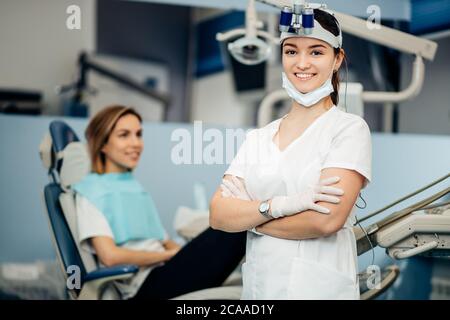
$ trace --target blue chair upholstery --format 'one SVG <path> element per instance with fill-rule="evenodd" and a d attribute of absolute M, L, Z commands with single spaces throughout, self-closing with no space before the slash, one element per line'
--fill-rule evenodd
<path fill-rule="evenodd" d="M 60 152 L 62 152 L 67 145 L 72 142 L 76 142 L 80 141 L 76 134 L 65 122 L 61 121 L 54 121 L 50 123 L 49 129 L 52 140 L 52 148 L 53 150 L 52 155 L 56 155 Z M 53 168 L 59 172 L 61 168 L 62 164 L 62 159 L 57 159 L 57 161 L 53 161 Z"/>
<path fill-rule="evenodd" d="M 44 190 L 44 197 L 48 212 L 50 224 L 53 232 L 54 238 L 57 244 L 57 247 L 61 261 L 65 270 L 72 265 L 78 266 L 80 269 L 80 274 L 82 280 L 86 277 L 86 271 L 71 232 L 63 213 L 59 201 L 59 197 L 62 191 L 61 187 L 55 183 L 49 183 Z"/>
<path fill-rule="evenodd" d="M 76 134 L 65 122 L 61 121 L 54 121 L 50 124 L 49 128 L 51 136 L 52 136 L 54 151 L 57 152 L 63 151 L 66 146 L 71 142 L 80 141 Z"/>

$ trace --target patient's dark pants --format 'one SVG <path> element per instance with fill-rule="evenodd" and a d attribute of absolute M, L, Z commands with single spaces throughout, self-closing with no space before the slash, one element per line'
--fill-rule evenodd
<path fill-rule="evenodd" d="M 133 299 L 168 299 L 197 290 L 220 286 L 235 269 L 244 256 L 245 251 L 246 231 L 237 233 L 229 233 L 209 228 L 189 242 L 171 259 L 163 265 L 152 270 Z"/>

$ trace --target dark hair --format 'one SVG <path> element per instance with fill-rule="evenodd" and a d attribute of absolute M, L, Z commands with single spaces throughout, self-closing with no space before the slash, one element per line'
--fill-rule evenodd
<path fill-rule="evenodd" d="M 335 17 L 331 14 L 322 10 L 318 9 L 314 9 L 314 19 L 318 21 L 322 27 L 333 34 L 333 35 L 338 36 L 340 32 L 340 28 L 339 23 Z M 339 94 L 338 94 L 340 83 L 339 74 L 339 70 L 333 73 L 332 79 L 332 83 L 334 91 L 330 94 L 333 104 L 337 106 L 339 101 Z M 333 48 L 335 56 L 339 54 L 341 48 Z"/>
<path fill-rule="evenodd" d="M 142 118 L 138 112 L 132 108 L 119 105 L 114 105 L 105 108 L 100 111 L 91 119 L 85 132 L 85 136 L 87 140 L 91 161 L 92 172 L 100 174 L 105 173 L 105 156 L 101 150 L 108 140 L 115 126 L 119 119 L 126 115 L 131 114 L 137 117 L 142 124 Z"/>

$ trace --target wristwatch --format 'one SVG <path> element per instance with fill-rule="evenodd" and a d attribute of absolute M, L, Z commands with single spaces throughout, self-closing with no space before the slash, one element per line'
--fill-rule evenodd
<path fill-rule="evenodd" d="M 265 217 L 269 219 L 270 219 L 274 218 L 269 214 L 270 206 L 269 200 L 267 200 L 262 202 L 261 202 L 259 206 L 259 210 L 260 214 L 261 214 Z"/>

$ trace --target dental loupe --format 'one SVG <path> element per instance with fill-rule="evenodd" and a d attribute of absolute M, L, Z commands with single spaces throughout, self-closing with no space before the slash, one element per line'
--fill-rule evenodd
<path fill-rule="evenodd" d="M 328 7 L 325 4 L 307 3 L 303 0 L 303 1 L 297 0 L 299 1 L 293 1 L 293 6 L 284 6 L 280 15 L 279 32 L 286 32 L 301 33 L 305 35 L 310 35 L 314 27 L 314 13 L 313 9 L 320 9 L 324 10 Z"/>

